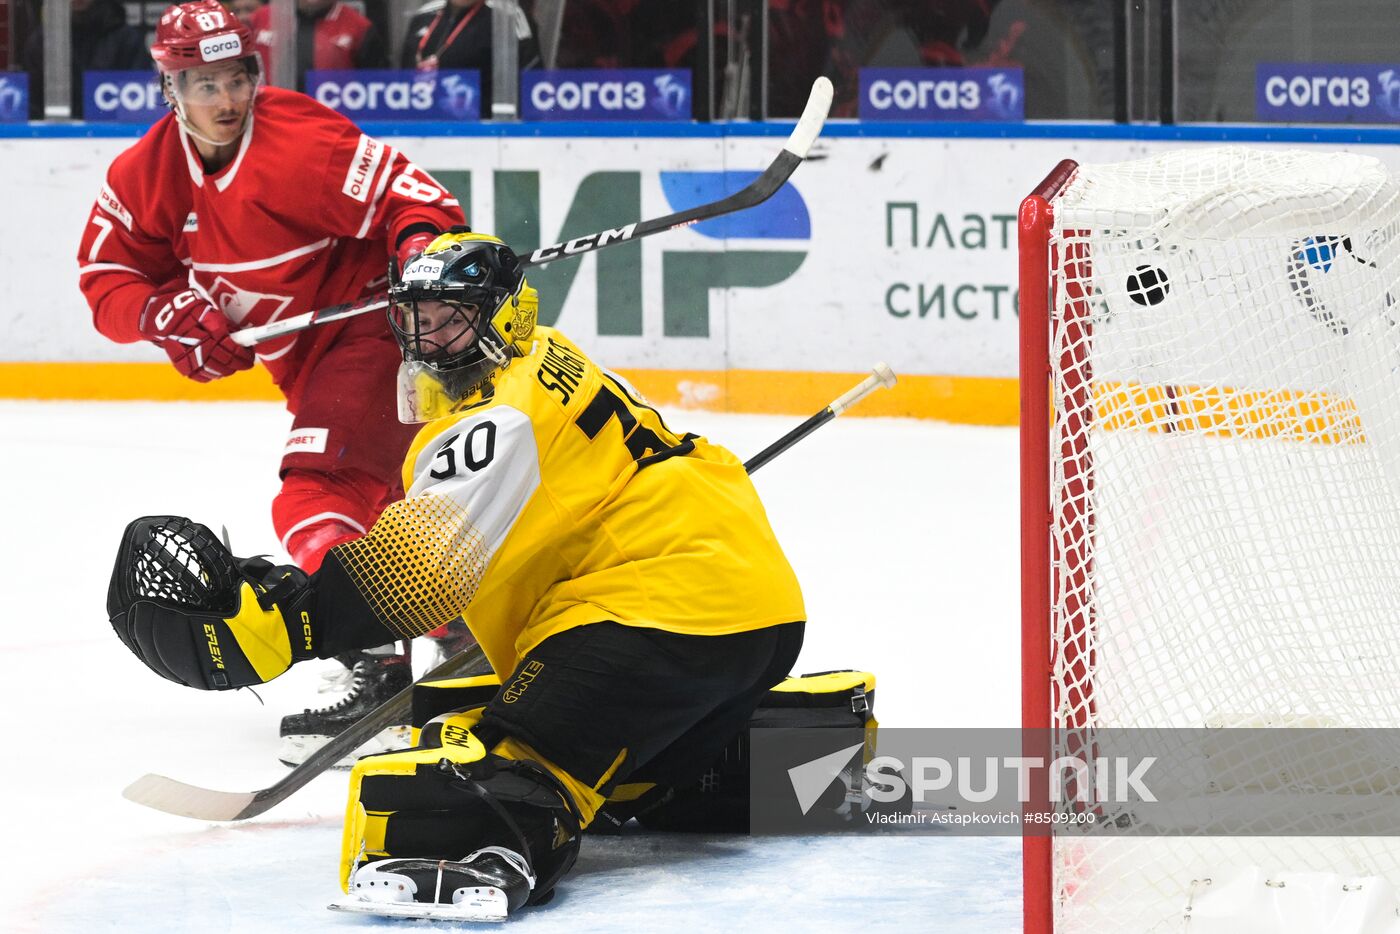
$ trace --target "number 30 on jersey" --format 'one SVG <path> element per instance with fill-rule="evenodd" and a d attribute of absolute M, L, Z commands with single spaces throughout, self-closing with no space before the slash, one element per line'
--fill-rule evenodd
<path fill-rule="evenodd" d="M 433 479 L 442 481 L 466 472 L 474 473 L 488 466 L 495 456 L 497 425 L 489 419 L 474 423 L 469 429 L 449 436 L 440 446 L 433 460 L 429 474 Z"/>

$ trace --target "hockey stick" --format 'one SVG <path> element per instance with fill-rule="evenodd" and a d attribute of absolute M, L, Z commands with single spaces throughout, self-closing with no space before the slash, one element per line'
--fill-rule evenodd
<path fill-rule="evenodd" d="M 879 363 L 873 369 L 873 373 L 856 386 L 847 392 L 747 461 L 744 466 L 748 473 L 752 474 L 778 455 L 803 438 L 856 404 L 876 389 L 894 387 L 897 377 L 887 364 Z"/>
<path fill-rule="evenodd" d="M 132 802 L 171 814 L 207 821 L 235 821 L 257 816 L 283 801 L 387 727 L 406 722 L 411 712 L 414 684 L 391 697 L 322 747 L 272 785 L 252 792 L 225 792 L 192 785 L 149 772 L 123 789 L 122 795 Z M 486 674 L 484 653 L 478 645 L 446 661 L 423 676 L 422 681 Z"/>
<path fill-rule="evenodd" d="M 411 713 L 413 686 L 408 686 L 341 733 L 274 784 L 252 792 L 227 792 L 198 787 L 156 774 L 146 774 L 123 789 L 123 796 L 132 802 L 171 814 L 209 821 L 234 821 L 258 816 L 283 801 L 388 726 L 405 722 Z M 884 363 L 876 365 L 874 373 L 744 464 L 749 474 L 858 402 L 877 388 L 894 386 L 895 375 Z M 485 673 L 484 654 L 479 646 L 458 654 L 422 677 L 424 681 Z"/>
<path fill-rule="evenodd" d="M 762 174 L 742 190 L 720 200 L 654 219 L 641 221 L 538 248 L 521 259 L 522 266 L 532 266 L 579 255 L 740 211 L 764 202 L 779 190 L 804 160 L 825 122 L 834 92 L 829 79 L 820 76 L 814 84 L 803 113 L 783 148 Z M 389 304 L 387 296 L 381 294 L 360 301 L 342 304 L 234 332 L 231 337 L 238 344 L 246 347 L 323 324 L 387 308 Z"/>

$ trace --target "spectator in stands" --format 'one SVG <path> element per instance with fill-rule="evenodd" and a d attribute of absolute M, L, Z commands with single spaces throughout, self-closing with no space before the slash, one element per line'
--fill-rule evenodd
<path fill-rule="evenodd" d="M 564 5 L 559 46 L 554 67 L 567 69 L 576 68 L 618 68 L 641 67 L 633 52 L 633 16 L 640 0 L 571 0 Z"/>
<path fill-rule="evenodd" d="M 465 69 L 479 69 L 482 94 L 481 114 L 487 117 L 491 112 L 492 88 L 492 11 L 484 0 L 447 0 L 424 4 L 410 22 L 401 52 L 400 67 L 422 71 Z M 540 67 L 538 30 L 522 7 L 514 27 L 518 42 L 518 65 L 521 70 Z"/>
<path fill-rule="evenodd" d="M 127 70 L 150 71 L 153 67 L 143 31 L 140 27 L 128 24 L 124 5 L 118 0 L 71 0 L 71 16 L 70 31 L 72 42 L 71 77 L 71 114 L 75 119 L 83 116 L 83 73 L 92 70 Z M 42 119 L 44 112 L 44 58 L 43 29 L 40 25 L 31 32 L 25 45 L 24 62 L 29 75 L 31 118 Z"/>
<path fill-rule="evenodd" d="M 296 86 L 300 91 L 305 89 L 305 73 L 309 70 L 339 70 L 384 68 L 388 66 L 385 40 L 370 20 L 346 4 L 333 0 L 297 0 L 298 37 L 296 55 Z M 255 44 L 267 74 L 272 75 L 270 64 L 275 35 L 271 27 L 271 5 L 264 5 L 253 13 L 249 24 L 253 31 Z M 280 76 L 273 75 L 274 79 L 281 81 Z"/>
<path fill-rule="evenodd" d="M 773 68 L 769 99 L 771 116 L 794 116 L 798 114 L 818 73 L 828 75 L 836 86 L 831 116 L 852 117 L 858 113 L 858 69 L 868 64 L 888 36 L 891 25 L 903 31 L 918 48 L 919 64 L 929 67 L 981 65 L 981 58 L 966 54 L 978 48 L 987 35 L 992 10 L 998 0 L 775 0 L 770 10 L 771 61 L 803 64 L 792 68 Z M 824 35 L 824 63 L 818 67 L 811 55 L 814 43 L 821 41 L 811 28 L 818 23 Z"/>
<path fill-rule="evenodd" d="M 232 15 L 245 24 L 251 26 L 253 16 L 257 10 L 265 6 L 265 0 L 224 0 L 224 5 Z"/>

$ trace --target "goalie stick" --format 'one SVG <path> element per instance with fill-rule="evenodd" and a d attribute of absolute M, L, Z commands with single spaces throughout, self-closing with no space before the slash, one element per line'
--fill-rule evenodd
<path fill-rule="evenodd" d="M 207 821 L 237 821 L 259 815 L 286 799 L 320 774 L 332 767 L 386 727 L 403 723 L 411 713 L 413 684 L 394 695 L 315 752 L 281 779 L 268 787 L 252 792 L 226 792 L 192 785 L 150 772 L 133 782 L 121 792 L 129 801 L 171 814 Z M 422 680 L 464 677 L 489 671 L 483 651 L 476 645 L 448 660 L 423 676 Z"/>
<path fill-rule="evenodd" d="M 744 465 L 747 472 L 751 474 L 797 442 L 857 403 L 876 389 L 894 387 L 897 377 L 888 365 L 880 363 L 873 368 L 873 372 L 858 385 L 839 397 L 822 410 L 810 417 L 798 426 L 748 460 Z"/>
<path fill-rule="evenodd" d="M 132 802 L 163 812 L 205 821 L 234 821 L 256 817 L 283 801 L 388 726 L 404 722 L 411 712 L 413 685 L 408 686 L 342 732 L 275 783 L 263 789 L 246 792 L 227 792 L 191 785 L 160 775 L 147 773 L 123 789 L 123 796 Z M 859 384 L 743 464 L 750 474 L 809 434 L 850 408 L 877 388 L 894 386 L 895 374 L 882 362 Z M 423 676 L 421 681 L 460 677 L 486 673 L 484 652 L 477 646 L 458 654 Z"/>
<path fill-rule="evenodd" d="M 640 221 L 542 247 L 521 258 L 521 265 L 527 267 L 575 256 L 744 210 L 766 201 L 782 187 L 807 156 L 812 144 L 824 125 L 834 91 L 829 79 L 821 77 L 815 81 L 805 109 L 783 148 L 760 176 L 743 189 L 720 200 L 654 219 Z M 388 308 L 388 296 L 380 294 L 360 301 L 337 305 L 259 326 L 242 329 L 231 334 L 234 342 L 245 347 L 324 324 Z"/>

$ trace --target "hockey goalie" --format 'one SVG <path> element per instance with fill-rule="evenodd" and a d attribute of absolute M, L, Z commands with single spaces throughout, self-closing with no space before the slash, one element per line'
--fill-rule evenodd
<path fill-rule="evenodd" d="M 406 456 L 403 499 L 387 508 L 365 537 L 331 548 L 317 573 L 233 556 L 205 526 L 172 517 L 139 518 L 126 529 L 108 599 L 108 613 L 119 637 L 150 668 L 168 679 L 199 689 L 232 689 L 270 681 L 298 661 L 409 639 L 464 616 L 496 675 L 464 685 L 488 690 L 473 704 L 450 704 L 421 726 L 415 748 L 363 757 L 351 773 L 340 882 L 355 904 L 380 913 L 490 920 L 547 899 L 575 861 L 585 827 L 617 823 L 656 804 L 657 825 L 734 826 L 734 815 L 680 813 L 672 790 L 686 787 L 736 739 L 771 688 L 789 673 L 801 648 L 805 614 L 800 589 L 744 467 L 731 452 L 698 436 L 675 432 L 625 381 L 595 364 L 562 333 L 535 323 L 537 300 L 514 253 L 498 239 L 457 228 L 390 276 L 391 324 L 404 356 L 399 383 L 400 417 L 424 425 Z"/>

